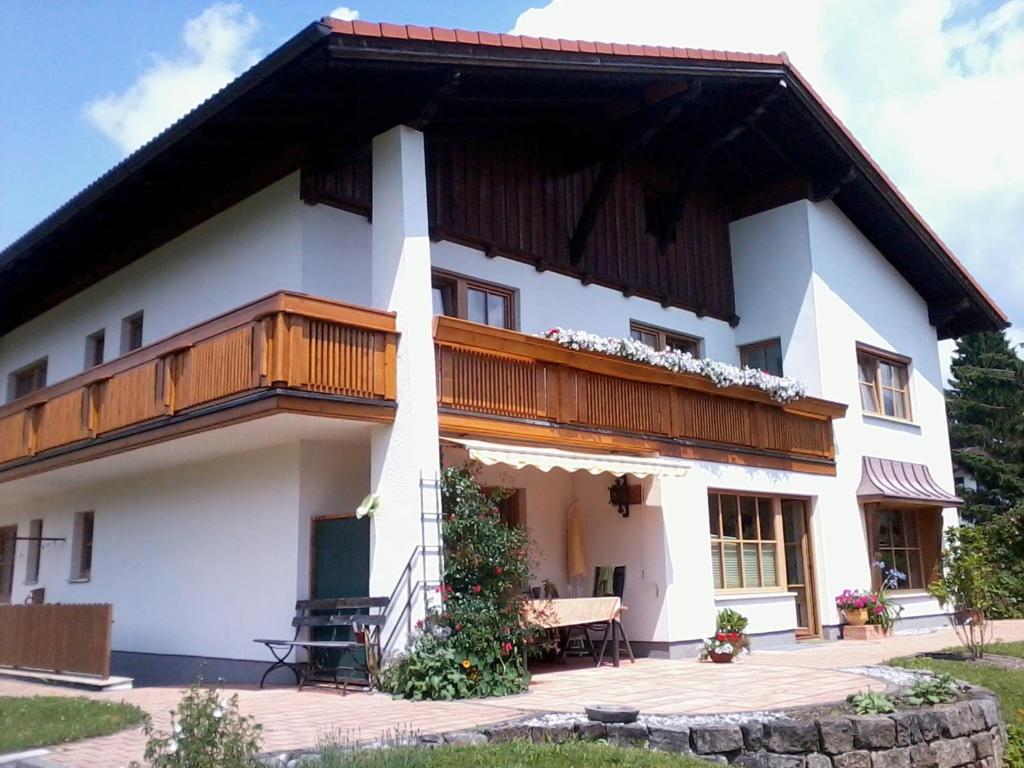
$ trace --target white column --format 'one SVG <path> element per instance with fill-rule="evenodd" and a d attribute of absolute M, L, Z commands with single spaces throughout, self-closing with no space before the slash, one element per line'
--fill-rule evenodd
<path fill-rule="evenodd" d="M 708 636 L 714 631 L 716 614 L 710 548 L 710 530 L 707 509 L 707 486 L 697 478 L 694 469 L 685 478 L 658 478 L 660 501 L 663 513 L 669 564 L 665 602 L 668 613 L 668 638 L 671 642 L 690 641 Z"/>
<path fill-rule="evenodd" d="M 435 484 L 440 470 L 432 318 L 432 300 L 423 134 L 401 125 L 373 139 L 373 201 L 371 291 L 373 306 L 395 311 L 399 340 L 397 358 L 397 410 L 394 424 L 374 427 L 371 454 L 371 487 L 381 501 L 372 521 L 370 589 L 373 595 L 389 595 L 399 586 L 382 639 L 392 639 L 384 651 L 401 650 L 408 630 L 424 611 L 424 581 L 437 582 L 439 561 L 436 557 L 423 557 L 420 549 L 425 528 L 429 544 L 436 544 L 436 523 L 421 523 L 422 513 L 433 514 L 438 504 Z M 411 572 L 404 571 L 411 561 Z"/>

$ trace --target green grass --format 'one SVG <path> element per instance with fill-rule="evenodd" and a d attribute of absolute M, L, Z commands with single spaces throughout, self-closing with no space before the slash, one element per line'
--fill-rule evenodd
<path fill-rule="evenodd" d="M 379 751 L 357 752 L 333 752 L 324 756 L 323 762 L 317 763 L 318 768 L 613 768 L 707 768 L 708 763 L 691 758 L 639 749 L 624 749 L 606 745 L 573 741 L 560 744 L 537 744 L 518 742 L 478 747 L 398 748 Z"/>
<path fill-rule="evenodd" d="M 0 697 L 0 754 L 110 734 L 140 723 L 144 717 L 144 712 L 136 707 L 122 703 L 104 702 L 78 697 L 37 696 L 33 697 Z"/>
<path fill-rule="evenodd" d="M 891 660 L 887 663 L 905 668 L 930 670 L 936 672 L 945 672 L 958 679 L 987 688 L 998 695 L 1006 723 L 1024 726 L 1024 670 L 1013 670 L 977 663 L 920 657 L 905 657 Z M 998 654 L 1024 657 L 1024 643 L 995 644 L 989 647 L 989 652 Z M 961 649 L 952 648 L 946 652 L 955 653 Z"/>

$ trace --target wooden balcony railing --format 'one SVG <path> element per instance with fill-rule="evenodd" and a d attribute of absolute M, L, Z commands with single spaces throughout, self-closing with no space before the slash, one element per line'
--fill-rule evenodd
<path fill-rule="evenodd" d="M 394 314 L 306 296 L 282 292 L 262 299 L 0 407 L 0 465 L 60 447 L 92 440 L 127 428 L 162 419 L 262 389 L 281 388 L 321 393 L 366 401 L 393 401 L 395 397 L 396 334 Z"/>
<path fill-rule="evenodd" d="M 572 351 L 548 340 L 440 316 L 435 321 L 439 402 L 442 411 L 502 418 L 514 421 L 593 430 L 757 453 L 773 454 L 824 462 L 834 460 L 833 419 L 844 415 L 846 406 L 814 398 L 781 405 L 761 391 L 742 387 L 720 388 L 701 376 L 672 372 L 595 353 Z M 514 434 L 509 428 L 501 428 L 501 435 Z"/>

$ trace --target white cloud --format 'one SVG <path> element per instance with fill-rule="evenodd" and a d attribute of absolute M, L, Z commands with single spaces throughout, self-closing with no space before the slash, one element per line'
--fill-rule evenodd
<path fill-rule="evenodd" d="M 328 16 L 341 20 L 350 21 L 359 18 L 359 11 L 343 6 L 339 6 L 329 13 Z"/>
<path fill-rule="evenodd" d="M 760 0 L 677 0 L 669 4 L 661 0 L 554 0 L 542 8 L 531 8 L 520 16 L 513 31 L 523 34 L 739 50 L 772 53 L 784 50 L 932 225 L 1013 318 L 1024 324 L 1024 153 L 1021 139 L 1024 107 L 1024 0 L 1006 0 L 997 6 L 968 0 L 861 0 L 793 0 L 769 4 Z"/>
<path fill-rule="evenodd" d="M 258 60 L 259 54 L 252 44 L 257 25 L 256 18 L 237 3 L 216 3 L 185 23 L 182 33 L 183 50 L 171 59 L 154 54 L 150 64 L 124 92 L 109 94 L 86 105 L 83 116 L 127 154 L 156 135 Z"/>

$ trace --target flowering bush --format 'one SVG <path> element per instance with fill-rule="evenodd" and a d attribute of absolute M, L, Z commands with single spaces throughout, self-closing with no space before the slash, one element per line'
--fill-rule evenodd
<path fill-rule="evenodd" d="M 835 598 L 837 608 L 841 611 L 849 611 L 865 609 L 868 610 L 869 616 L 877 606 L 877 596 L 872 592 L 861 590 L 854 590 L 846 589 Z"/>
<path fill-rule="evenodd" d="M 749 641 L 744 632 L 749 622 L 743 615 L 731 609 L 724 609 L 718 612 L 716 620 L 716 634 L 705 641 L 701 653 L 701 658 L 706 660 L 711 654 L 722 654 L 736 656 L 749 646 Z"/>
<path fill-rule="evenodd" d="M 520 591 L 530 578 L 529 539 L 524 529 L 508 527 L 500 517 L 498 507 L 503 491 L 486 494 L 467 469 L 450 467 L 442 472 L 442 527 L 444 555 L 443 583 L 438 589 L 442 605 L 418 624 L 411 651 L 385 671 L 382 682 L 384 688 L 402 696 L 419 699 L 443 699 L 514 694 L 526 689 L 527 680 L 523 651 L 532 634 L 524 619 L 525 600 Z"/>
<path fill-rule="evenodd" d="M 147 764 L 156 768 L 257 768 L 261 765 L 255 756 L 259 753 L 261 726 L 250 716 L 242 716 L 239 711 L 237 694 L 225 699 L 216 689 L 201 689 L 201 678 L 184 695 L 175 710 L 171 712 L 171 731 L 165 734 L 157 732 L 148 719 L 144 727 L 147 742 L 144 754 Z"/>
<path fill-rule="evenodd" d="M 800 399 L 806 395 L 804 384 L 791 378 L 775 376 L 765 372 L 747 367 L 742 368 L 714 360 L 695 357 L 689 353 L 672 349 L 658 350 L 637 340 L 601 336 L 581 331 L 556 327 L 541 335 L 546 338 L 572 350 L 600 353 L 669 370 L 674 372 L 696 374 L 709 379 L 718 387 L 742 386 L 755 388 L 765 392 L 778 402 L 788 402 Z"/>

